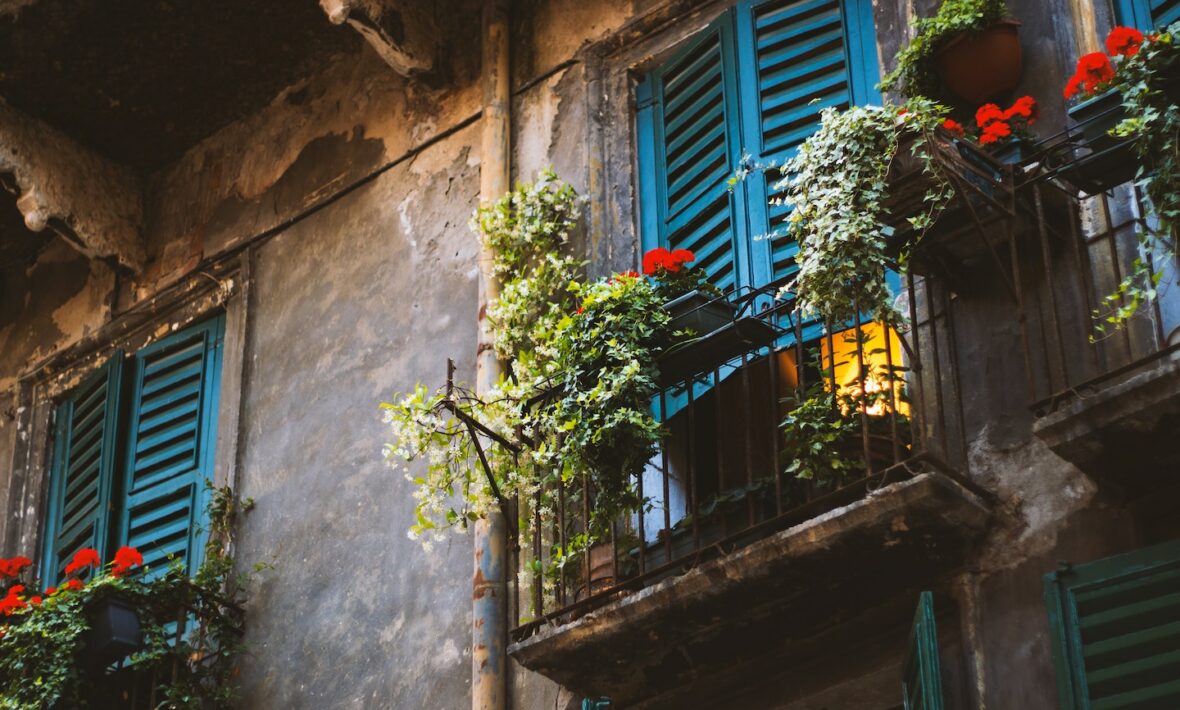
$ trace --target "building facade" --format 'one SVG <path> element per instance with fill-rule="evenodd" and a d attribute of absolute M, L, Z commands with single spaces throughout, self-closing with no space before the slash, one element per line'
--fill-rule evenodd
<path fill-rule="evenodd" d="M 233 536 L 240 566 L 269 563 L 249 593 L 246 656 L 240 659 L 241 707 L 463 708 L 472 704 L 472 539 L 458 535 L 426 552 L 404 533 L 413 524 L 412 485 L 385 466 L 380 403 L 421 383 L 441 385 L 454 358 L 458 381 L 474 381 L 480 305 L 479 241 L 468 226 L 488 168 L 481 1 L 322 0 L 316 3 L 138 3 L 112 8 L 95 0 L 0 0 L 0 538 L 0 553 L 30 555 L 47 581 L 79 547 L 139 546 L 150 563 L 199 562 L 207 480 L 255 501 Z M 776 320 L 778 338 L 681 372 L 687 385 L 658 404 L 669 440 L 642 478 L 653 509 L 625 522 L 633 546 L 615 547 L 609 575 L 560 581 L 554 597 L 532 603 L 526 577 L 507 572 L 507 625 L 504 708 L 576 708 L 609 697 L 615 707 L 850 708 L 1180 708 L 1180 543 L 1174 434 L 1180 430 L 1179 295 L 1168 290 L 1118 333 L 1093 340 L 1089 312 L 1137 258 L 1135 234 L 1153 218 L 1131 182 L 1085 196 L 1044 158 L 1015 167 L 986 163 L 993 217 L 956 213 L 965 234 L 987 246 L 967 258 L 950 247 L 919 275 L 894 283 L 912 325 L 876 355 L 908 366 L 907 439 L 863 440 L 868 480 L 847 488 L 754 499 L 754 482 L 780 487 L 779 399 L 801 379 L 805 343 L 835 363 L 832 325 Z M 730 180 L 743 167 L 784 161 L 818 125 L 821 108 L 881 103 L 877 82 L 933 2 L 838 0 L 518 0 L 509 7 L 508 165 L 515 181 L 550 167 L 587 199 L 573 248 L 594 278 L 637 268 L 653 247 L 690 248 L 715 284 L 761 309 L 766 290 L 794 274 L 794 243 L 774 231 L 786 214 L 764 172 Z M 1008 0 L 1025 56 L 1018 94 L 1040 101 L 1036 135 L 1050 143 L 1072 124 L 1061 91 L 1077 60 L 1118 24 L 1149 28 L 1176 20 L 1176 5 L 1154 0 Z M 745 485 L 749 496 L 707 521 L 700 509 Z M 1162 263 L 1164 287 L 1177 269 Z"/>

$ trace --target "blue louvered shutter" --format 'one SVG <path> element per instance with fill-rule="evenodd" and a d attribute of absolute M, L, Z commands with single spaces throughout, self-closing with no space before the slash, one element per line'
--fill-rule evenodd
<path fill-rule="evenodd" d="M 213 479 L 213 459 L 224 317 L 219 317 L 160 340 L 133 355 L 131 367 L 131 402 L 123 476 L 125 497 L 120 529 L 120 544 L 134 546 L 144 555 L 145 564 L 159 571 L 167 567 L 170 558 L 184 563 L 191 574 L 201 562 L 203 547 L 202 519 L 208 496 L 206 481 Z"/>
<path fill-rule="evenodd" d="M 1049 616 L 1053 654 L 1057 672 L 1060 707 L 1067 710 L 1180 708 L 1180 540 L 1052 573 L 1045 577 L 1045 600 Z"/>
<path fill-rule="evenodd" d="M 921 593 L 913 622 L 903 669 L 903 707 L 907 710 L 942 710 L 944 706 L 937 634 L 933 606 L 933 594 L 927 591 Z"/>
<path fill-rule="evenodd" d="M 53 447 L 41 575 L 47 584 L 57 584 L 62 578 L 62 571 L 79 549 L 95 547 L 104 560 L 108 559 L 111 524 L 111 506 L 115 469 L 123 354 L 117 351 L 104 366 L 86 379 L 65 398 L 55 411 Z"/>
<path fill-rule="evenodd" d="M 1115 0 L 1116 19 L 1119 24 L 1133 26 L 1146 30 L 1165 27 L 1180 20 L 1180 0 Z"/>
<path fill-rule="evenodd" d="M 749 283 L 743 256 L 747 249 L 743 210 L 738 208 L 744 189 L 731 190 L 729 182 L 740 162 L 739 115 L 737 102 L 732 13 L 727 12 L 663 65 L 647 75 L 637 89 L 641 215 L 644 250 L 658 247 L 691 249 L 713 283 L 726 290 Z"/>
<path fill-rule="evenodd" d="M 796 153 L 801 143 L 818 129 L 821 111 L 826 108 L 844 109 L 852 105 L 879 101 L 875 35 L 870 0 L 771 0 L 738 4 L 736 25 L 740 65 L 752 69 L 742 74 L 743 131 L 745 151 L 760 165 L 780 165 Z M 796 244 L 781 234 L 787 208 L 771 204 L 778 196 L 772 187 L 779 173 L 766 175 L 756 172 L 747 180 L 750 197 L 750 224 L 756 235 L 770 235 L 754 241 L 753 271 L 755 283 L 766 283 L 795 272 Z"/>

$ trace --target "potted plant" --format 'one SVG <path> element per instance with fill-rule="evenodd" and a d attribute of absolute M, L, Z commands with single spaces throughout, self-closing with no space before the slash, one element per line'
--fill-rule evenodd
<path fill-rule="evenodd" d="M 643 273 L 647 276 L 654 278 L 661 293 L 668 299 L 663 308 L 670 315 L 669 327 L 672 331 L 703 335 L 713 332 L 733 322 L 737 309 L 716 287 L 709 282 L 703 270 L 689 266 L 696 260 L 695 253 L 686 249 L 668 250 L 662 247 L 657 247 L 645 253 L 642 260 Z"/>
<path fill-rule="evenodd" d="M 0 601 L 0 697 L 5 707 L 40 708 L 113 707 L 119 686 L 137 678 L 154 678 L 156 696 L 162 707 L 230 707 L 235 695 L 233 655 L 241 650 L 242 596 L 230 557 L 226 557 L 227 534 L 235 506 L 226 487 L 214 491 L 204 563 L 192 578 L 179 562 L 163 570 L 147 570 L 137 549 L 123 546 L 105 566 L 94 548 L 80 549 L 65 569 L 66 581 L 43 591 L 26 572 L 31 562 L 23 556 L 0 561 L 0 589 L 6 590 Z M 181 613 L 186 613 L 201 633 L 178 635 L 173 626 Z"/>
<path fill-rule="evenodd" d="M 1152 148 L 1149 132 L 1143 128 L 1142 117 L 1154 115 L 1153 124 L 1166 120 L 1167 108 L 1180 102 L 1180 77 L 1177 73 L 1179 53 L 1173 44 L 1173 35 L 1169 32 L 1147 37 L 1134 28 L 1116 27 L 1108 35 L 1105 42 L 1106 52 L 1094 52 L 1082 56 L 1064 90 L 1065 99 L 1083 98 L 1068 110 L 1081 140 L 1079 159 L 1064 173 L 1068 179 L 1089 194 L 1096 194 L 1134 178 L 1141 164 L 1158 159 L 1162 155 Z M 1138 150 L 1132 143 L 1135 136 L 1140 137 Z M 1125 123 L 1125 130 L 1115 130 Z"/>
<path fill-rule="evenodd" d="M 1105 39 L 1105 51 L 1081 56 L 1075 72 L 1064 88 L 1065 98 L 1086 97 L 1069 112 L 1078 124 L 1082 140 L 1073 160 L 1059 173 L 1084 192 L 1095 194 L 1136 178 L 1144 188 L 1156 219 L 1154 225 L 1145 222 L 1137 232 L 1140 252 L 1126 276 L 1093 312 L 1096 333 L 1100 336 L 1119 329 L 1172 284 L 1161 284 L 1159 280 L 1173 269 L 1153 270 L 1149 264 L 1175 264 L 1180 213 L 1180 48 L 1177 44 L 1180 28 L 1180 22 L 1157 34 L 1146 35 L 1131 27 L 1115 27 Z"/>
<path fill-rule="evenodd" d="M 933 17 L 914 20 L 915 37 L 898 52 L 896 68 L 885 77 L 881 85 L 884 90 L 899 89 L 909 97 L 940 96 L 940 83 L 971 105 L 977 105 L 1014 89 L 1021 77 L 1022 57 L 1018 33 L 1019 23 L 1010 18 L 1004 0 L 944 0 Z"/>

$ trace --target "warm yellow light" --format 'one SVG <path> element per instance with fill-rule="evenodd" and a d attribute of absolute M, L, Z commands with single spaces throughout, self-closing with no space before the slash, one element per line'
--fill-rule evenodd
<path fill-rule="evenodd" d="M 859 398 L 861 391 L 860 362 L 865 366 L 864 391 L 875 401 L 865 410 L 869 416 L 882 416 L 887 415 L 895 402 L 897 414 L 907 418 L 910 414 L 910 406 L 901 399 L 904 379 L 898 368 L 904 365 L 901 343 L 895 330 L 874 322 L 860 325 L 862 351 L 859 361 L 857 353 L 857 329 L 853 328 L 833 334 L 830 340 L 826 337 L 821 339 L 822 364 L 826 370 L 833 368 L 832 350 L 835 350 L 834 371 L 836 384 L 840 394 Z M 892 397 L 886 395 L 878 399 L 872 395 L 888 391 L 891 385 L 893 389 Z M 890 364 L 893 368 L 891 375 Z"/>

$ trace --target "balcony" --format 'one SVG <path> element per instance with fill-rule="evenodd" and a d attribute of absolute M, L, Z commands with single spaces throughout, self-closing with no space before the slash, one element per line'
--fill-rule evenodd
<path fill-rule="evenodd" d="M 801 319 L 792 301 L 768 298 L 783 283 L 728 299 L 736 308 L 735 319 L 701 340 L 691 358 L 679 351 L 665 355 L 665 388 L 652 405 L 666 431 L 662 448 L 634 483 L 647 504 L 641 513 L 615 523 L 609 544 L 595 545 L 553 577 L 523 572 L 518 578 L 511 654 L 523 665 L 574 689 L 625 703 L 660 694 L 695 677 L 702 666 L 719 673 L 770 649 L 783 653 L 829 627 L 864 612 L 866 587 L 877 601 L 910 591 L 953 571 L 988 519 L 988 496 L 967 478 L 966 433 L 960 402 L 951 295 L 932 279 L 909 277 L 897 290 L 910 315 L 905 326 L 896 330 L 882 323 L 830 324 Z M 590 518 L 595 493 L 586 482 L 557 490 L 557 523 L 532 529 L 533 546 L 518 553 L 519 569 L 550 569 L 551 547 L 565 548 Z M 834 427 L 822 446 L 800 436 L 798 417 L 814 415 L 818 400 L 821 420 Z"/>
<path fill-rule="evenodd" d="M 1028 200 L 1031 229 L 1024 248 L 1012 251 L 1012 267 L 1016 281 L 1028 386 L 1032 393 L 1035 433 L 1056 453 L 1076 465 L 1110 491 L 1130 495 L 1145 493 L 1169 481 L 1180 462 L 1180 453 L 1168 434 L 1180 429 L 1180 280 L 1176 262 L 1159 248 L 1159 236 L 1145 246 L 1138 239 L 1155 221 L 1140 190 L 1129 182 L 1086 197 L 1087 186 L 1059 179 L 1074 174 L 1075 162 L 1067 161 L 1050 171 L 1043 166 L 1055 163 L 1051 155 L 1029 173 L 1029 182 L 1021 188 Z M 1150 279 L 1158 279 L 1158 298 L 1145 301 L 1121 327 L 1102 327 L 1102 314 L 1120 308 L 1134 309 L 1131 293 L 1119 293 L 1118 288 L 1139 259 Z"/>

